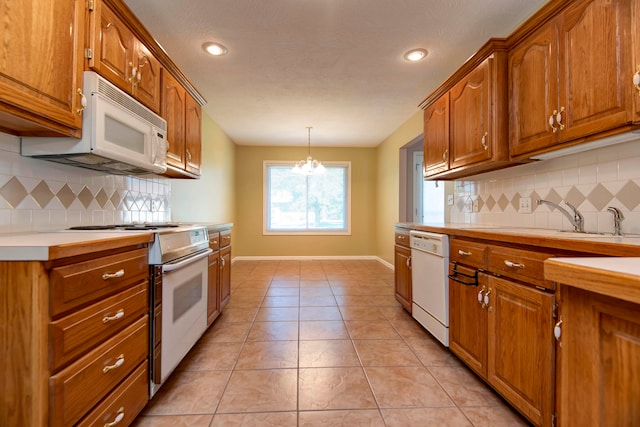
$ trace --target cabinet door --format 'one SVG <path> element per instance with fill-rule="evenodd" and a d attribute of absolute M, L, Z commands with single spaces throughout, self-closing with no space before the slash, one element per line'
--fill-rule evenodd
<path fill-rule="evenodd" d="M 487 276 L 479 273 L 478 280 L 478 286 L 467 286 L 453 280 L 449 280 L 450 350 L 455 354 L 468 366 L 481 376 L 486 378 L 487 368 L 487 314 L 485 309 L 478 300 L 478 292 L 487 290 Z M 456 268 L 464 273 L 473 274 L 473 271 L 457 266 Z M 453 264 L 450 264 L 450 274 L 452 274 Z"/>
<path fill-rule="evenodd" d="M 231 274 L 231 247 L 226 247 L 220 251 L 220 309 L 227 305 L 230 300 L 230 296 Z"/>
<path fill-rule="evenodd" d="M 3 47 L 0 54 L 0 109 L 38 123 L 67 135 L 80 136 L 82 117 L 78 112 L 81 96 L 77 93 L 82 87 L 82 72 L 83 66 L 82 47 L 84 36 L 84 1 L 80 0 L 34 0 L 30 1 L 6 0 L 2 2 L 3 29 L 0 33 L 0 41 Z M 19 124 L 0 116 L 0 128 L 13 129 L 25 133 L 42 128 L 33 127 L 22 119 L 16 119 Z"/>
<path fill-rule="evenodd" d="M 631 95 L 629 84 L 632 78 L 633 68 L 631 61 L 631 0 L 582 0 L 569 7 L 559 18 L 559 109 L 565 108 L 562 114 L 564 129 L 559 132 L 561 140 L 566 141 L 617 127 L 630 122 L 632 118 Z"/>
<path fill-rule="evenodd" d="M 160 114 L 161 90 L 161 66 L 159 62 L 148 50 L 142 43 L 136 41 L 136 62 L 137 72 L 134 89 L 134 96 L 141 102 L 156 113 Z"/>
<path fill-rule="evenodd" d="M 453 87 L 450 92 L 450 154 L 449 167 L 453 169 L 492 159 L 492 151 L 490 142 L 493 137 L 491 123 L 491 79 L 493 58 L 489 57 L 481 64 Z"/>
<path fill-rule="evenodd" d="M 91 12 L 91 47 L 94 55 L 89 60 L 89 67 L 103 76 L 112 83 L 128 93 L 132 93 L 133 81 L 133 71 L 134 51 L 136 47 L 136 41 L 133 34 L 124 23 L 115 15 L 116 14 L 99 0 L 94 3 L 94 8 Z"/>
<path fill-rule="evenodd" d="M 554 301 L 553 295 L 500 278 L 490 277 L 489 282 L 490 293 L 488 311 L 488 382 L 534 424 L 547 426 L 551 425 L 554 403 L 554 374 L 555 342 L 553 336 L 553 327 L 552 308 Z"/>
<path fill-rule="evenodd" d="M 211 325 L 213 321 L 217 318 L 220 313 L 220 276 L 219 272 L 220 268 L 220 259 L 219 252 L 215 252 L 209 255 L 208 276 L 208 297 L 207 301 L 208 325 Z"/>
<path fill-rule="evenodd" d="M 640 375 L 640 305 L 615 299 L 573 287 L 561 286 L 562 302 L 560 313 L 563 321 L 560 353 L 560 399 L 559 426 L 593 425 L 598 426 L 618 426 L 637 425 L 640 420 L 640 383 L 638 379 Z"/>
<path fill-rule="evenodd" d="M 424 113 L 424 154 L 425 176 L 429 176 L 449 169 L 449 93 L 447 92 L 426 109 Z"/>
<path fill-rule="evenodd" d="M 167 139 L 169 144 L 167 154 L 167 164 L 185 170 L 185 117 L 186 91 L 170 73 L 163 69 L 162 72 L 162 108 L 161 115 L 167 122 Z"/>
<path fill-rule="evenodd" d="M 509 114 L 510 152 L 512 157 L 517 157 L 557 143 L 558 137 L 549 124 L 549 118 L 557 107 L 558 94 L 557 89 L 557 31 L 556 22 L 552 21 L 542 27 L 525 41 L 510 52 L 509 61 Z"/>
<path fill-rule="evenodd" d="M 400 302 L 404 309 L 411 313 L 412 311 L 412 293 L 411 258 L 411 253 L 410 249 L 401 246 L 395 245 L 395 266 L 394 270 L 395 278 L 395 298 Z"/>
<path fill-rule="evenodd" d="M 633 33 L 632 37 L 634 42 L 633 51 L 634 56 L 633 63 L 633 72 L 638 74 L 637 75 L 640 79 L 640 1 L 635 1 L 631 3 L 633 8 L 632 15 L 632 25 Z M 631 91 L 633 93 L 634 107 L 634 114 L 633 121 L 640 124 L 640 85 L 634 87 Z"/>
<path fill-rule="evenodd" d="M 185 154 L 186 170 L 191 173 L 198 175 L 200 174 L 201 160 L 201 107 L 199 103 L 194 100 L 188 93 L 186 96 L 186 124 L 185 122 L 186 132 L 185 139 L 186 149 Z"/>

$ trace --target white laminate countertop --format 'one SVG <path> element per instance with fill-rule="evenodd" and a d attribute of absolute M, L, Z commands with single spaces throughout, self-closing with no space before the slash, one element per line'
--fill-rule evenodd
<path fill-rule="evenodd" d="M 103 241 L 113 239 L 120 239 L 124 237 L 140 236 L 142 234 L 150 234 L 153 232 L 139 231 L 111 231 L 107 232 L 93 231 L 52 231 L 48 232 L 4 233 L 0 234 L 0 261 L 46 261 L 51 259 L 50 254 L 51 247 L 57 247 L 78 244 L 90 244 L 94 241 Z"/>
<path fill-rule="evenodd" d="M 590 269 L 601 271 L 609 271 L 609 272 L 635 276 L 640 280 L 640 258 L 632 257 L 586 257 L 584 258 L 554 258 L 553 261 L 557 263 L 565 264 L 568 266 L 584 267 Z"/>

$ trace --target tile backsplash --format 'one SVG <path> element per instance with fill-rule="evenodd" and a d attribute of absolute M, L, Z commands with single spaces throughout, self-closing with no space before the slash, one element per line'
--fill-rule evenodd
<path fill-rule="evenodd" d="M 118 176 L 54 163 L 42 160 L 21 157 L 19 153 L 19 138 L 0 132 L 0 232 L 12 232 L 54 230 L 79 225 L 101 225 L 119 223 L 168 221 L 171 217 L 170 201 L 171 191 L 170 180 L 152 175 L 143 177 Z"/>
<path fill-rule="evenodd" d="M 617 145 L 513 167 L 480 175 L 464 180 L 456 181 L 454 187 L 454 203 L 449 212 L 451 222 L 485 225 L 514 226 L 571 230 L 572 226 L 566 217 L 557 210 L 547 205 L 537 205 L 537 200 L 544 199 L 563 205 L 568 202 L 575 206 L 584 215 L 585 231 L 613 232 L 613 215 L 606 210 L 610 206 L 619 208 L 625 217 L 622 226 L 623 233 L 640 233 L 640 133 L 637 140 Z M 531 213 L 519 213 L 519 202 L 522 197 L 531 197 Z"/>

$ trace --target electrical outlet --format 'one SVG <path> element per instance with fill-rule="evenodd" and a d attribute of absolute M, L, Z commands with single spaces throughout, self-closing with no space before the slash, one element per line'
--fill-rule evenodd
<path fill-rule="evenodd" d="M 472 202 L 472 212 L 478 212 L 479 210 L 479 204 L 478 199 L 474 199 Z"/>
<path fill-rule="evenodd" d="M 452 195 L 447 195 L 447 205 L 452 206 L 454 203 L 454 196 Z"/>
<path fill-rule="evenodd" d="M 527 214 L 532 212 L 532 201 L 531 197 L 521 197 L 519 200 L 519 213 Z"/>

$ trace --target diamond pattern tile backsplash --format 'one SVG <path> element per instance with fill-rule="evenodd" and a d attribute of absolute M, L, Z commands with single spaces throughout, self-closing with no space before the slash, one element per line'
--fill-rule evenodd
<path fill-rule="evenodd" d="M 13 136 L 0 133 L 0 232 L 12 232 L 54 230 L 79 225 L 100 225 L 120 223 L 169 221 L 171 217 L 170 199 L 171 193 L 170 180 L 153 175 L 142 177 L 131 177 L 110 175 L 35 159 L 26 158 L 19 156 L 19 139 Z"/>
<path fill-rule="evenodd" d="M 559 229 L 572 229 L 570 222 L 562 213 L 550 206 L 536 204 L 537 200 L 543 199 L 565 206 L 565 201 L 573 205 L 584 215 L 585 231 L 613 232 L 613 215 L 606 210 L 610 206 L 620 209 L 625 217 L 622 226 L 623 233 L 640 233 L 640 133 L 638 139 L 627 143 L 528 164 L 476 176 L 472 178 L 454 182 L 454 204 L 449 211 L 451 222 L 472 224 Z M 532 199 L 531 213 L 520 213 L 518 208 L 523 197 Z M 477 200 L 477 211 L 473 212 L 474 200 Z"/>

